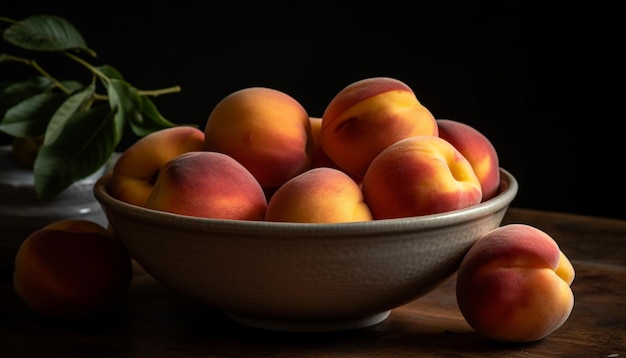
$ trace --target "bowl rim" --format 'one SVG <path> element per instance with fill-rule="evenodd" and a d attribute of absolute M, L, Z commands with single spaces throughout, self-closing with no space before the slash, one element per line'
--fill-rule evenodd
<path fill-rule="evenodd" d="M 506 209 L 516 196 L 518 191 L 518 183 L 515 177 L 508 171 L 500 167 L 500 192 L 495 197 L 470 207 L 441 213 L 410 217 L 354 222 L 328 223 L 305 223 L 237 220 L 208 218 L 188 216 L 145 208 L 122 201 L 111 196 L 106 189 L 112 174 L 111 170 L 101 176 L 93 186 L 93 194 L 107 215 L 114 213 L 142 221 L 153 222 L 163 225 L 178 227 L 184 222 L 185 229 L 203 231 L 211 229 L 232 233 L 243 232 L 247 233 L 265 231 L 288 234 L 301 233 L 307 235 L 319 234 L 324 235 L 360 235 L 388 233 L 408 231 L 415 232 L 421 230 L 429 230 L 472 221 Z"/>

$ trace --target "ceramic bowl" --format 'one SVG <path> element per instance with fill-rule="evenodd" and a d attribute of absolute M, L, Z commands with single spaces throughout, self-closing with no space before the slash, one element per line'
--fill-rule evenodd
<path fill-rule="evenodd" d="M 471 245 L 485 233 L 499 226 L 509 205 L 517 194 L 518 186 L 516 179 L 506 170 L 501 169 L 501 190 L 496 197 L 473 207 L 434 215 L 353 223 L 320 224 L 287 223 L 210 219 L 184 216 L 137 207 L 111 197 L 106 190 L 110 174 L 102 176 L 94 187 L 95 196 L 104 209 L 112 227 L 137 262 L 150 274 L 164 285 L 193 299 L 222 311 L 230 318 L 242 324 L 259 328 L 288 331 L 323 331 L 352 329 L 374 325 L 386 319 L 392 309 L 416 299 L 434 289 L 455 273 L 464 255 Z"/>

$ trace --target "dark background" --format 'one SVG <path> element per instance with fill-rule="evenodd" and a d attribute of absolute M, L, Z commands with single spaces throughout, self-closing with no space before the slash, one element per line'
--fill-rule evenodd
<path fill-rule="evenodd" d="M 521 187 L 513 206 L 622 218 L 626 218 L 626 191 L 624 131 L 626 87 L 623 13 L 616 7 L 594 2 L 574 7 L 529 5 L 521 1 L 505 1 L 490 5 L 480 2 L 380 2 L 370 5 L 354 2 L 299 1 L 294 3 L 222 1 L 201 2 L 169 1 L 62 3 L 42 0 L 4 4 L 0 16 L 18 19 L 37 13 L 60 14 L 76 26 L 99 56 L 95 63 L 115 66 L 132 85 L 145 90 L 180 85 L 183 92 L 159 97 L 154 101 L 164 115 L 174 122 L 203 125 L 213 106 L 228 93 L 249 86 L 264 86 L 282 90 L 300 101 L 312 116 L 320 116 L 329 100 L 348 83 L 371 76 L 391 76 L 406 82 L 437 118 L 449 118 L 470 124 L 488 136 L 499 153 L 501 166 L 516 175 Z M 12 65 L 0 64 L 0 79 L 9 79 L 21 70 Z"/>

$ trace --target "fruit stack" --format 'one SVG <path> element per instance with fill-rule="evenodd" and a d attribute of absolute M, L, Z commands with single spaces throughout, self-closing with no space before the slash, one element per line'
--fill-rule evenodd
<path fill-rule="evenodd" d="M 136 206 L 183 215 L 215 219 L 284 222 L 311 224 L 361 222 L 440 214 L 473 206 L 494 198 L 501 192 L 499 160 L 495 148 L 485 135 L 467 124 L 449 119 L 438 119 L 420 102 L 411 88 L 402 81 L 387 77 L 373 77 L 350 83 L 332 98 L 321 117 L 311 116 L 297 100 L 282 91 L 263 87 L 250 87 L 231 93 L 216 104 L 203 128 L 181 126 L 160 130 L 138 140 L 121 155 L 110 175 L 108 193 L 117 199 Z M 574 279 L 574 268 L 553 239 L 538 229 L 522 224 L 498 227 L 479 239 L 466 254 L 458 270 L 456 294 L 460 310 L 470 325 L 483 336 L 500 341 L 528 342 L 544 338 L 562 325 L 573 310 L 574 298 L 570 286 Z M 15 286 L 21 297 L 38 312 L 51 316 L 84 315 L 101 310 L 129 286 L 128 258 L 116 241 L 106 232 L 85 224 L 65 223 L 37 231 L 24 242 L 16 261 Z M 107 262 L 88 272 L 82 269 L 94 257 L 111 257 Z M 48 256 L 47 247 L 72 247 L 76 248 L 56 258 Z M 100 291 L 78 290 L 84 280 L 102 283 Z M 97 255 L 98 250 L 106 250 L 110 256 Z M 80 246 L 76 243 L 79 236 L 85 241 Z M 62 292 L 77 292 L 72 298 Z M 46 281 L 38 280 L 44 274 Z"/>

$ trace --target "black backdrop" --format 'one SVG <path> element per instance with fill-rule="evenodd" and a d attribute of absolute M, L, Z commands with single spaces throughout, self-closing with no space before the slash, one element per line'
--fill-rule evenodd
<path fill-rule="evenodd" d="M 406 82 L 436 117 L 458 120 L 476 127 L 491 139 L 500 156 L 501 166 L 514 173 L 521 185 L 513 206 L 625 218 L 626 184 L 624 138 L 625 73 L 624 28 L 617 6 L 605 7 L 599 3 L 579 7 L 530 6 L 526 2 L 506 1 L 495 5 L 467 2 L 389 2 L 368 5 L 352 2 L 299 1 L 294 3 L 223 1 L 148 1 L 59 3 L 41 0 L 3 4 L 0 15 L 16 19 L 37 13 L 50 13 L 63 16 L 77 27 L 98 55 L 96 63 L 114 65 L 136 88 L 151 89 L 180 85 L 183 92 L 155 99 L 163 114 L 174 122 L 203 125 L 214 104 L 231 92 L 249 86 L 266 86 L 282 90 L 300 101 L 312 116 L 321 116 L 327 102 L 343 87 L 356 80 L 372 76 L 391 76 Z M 14 65 L 0 64 L 0 79 L 9 79 L 17 72 Z M 0 135 L 0 142 L 9 139 Z"/>

